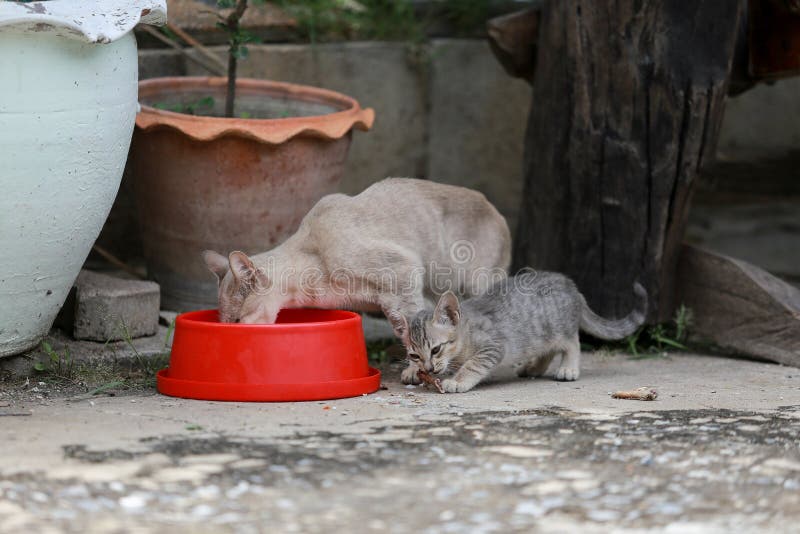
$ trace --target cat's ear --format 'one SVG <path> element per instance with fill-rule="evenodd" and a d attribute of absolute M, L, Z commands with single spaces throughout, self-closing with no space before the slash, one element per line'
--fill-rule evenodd
<path fill-rule="evenodd" d="M 262 294 L 271 288 L 271 282 L 262 269 L 258 269 L 250 258 L 244 253 L 240 251 L 234 251 L 229 256 L 228 260 L 232 271 L 237 281 L 248 284 L 251 290 L 257 293 Z"/>
<path fill-rule="evenodd" d="M 230 268 L 235 278 L 239 281 L 249 281 L 256 275 L 256 269 L 251 259 L 244 253 L 240 251 L 232 251 L 229 256 L 229 260 Z"/>
<path fill-rule="evenodd" d="M 393 328 L 395 335 L 404 342 L 407 336 L 408 330 L 408 324 L 407 320 L 403 314 L 395 310 L 393 310 L 386 315 Z"/>
<path fill-rule="evenodd" d="M 212 250 L 205 250 L 202 254 L 204 260 L 209 270 L 217 276 L 219 282 L 221 282 L 229 270 L 229 260 L 224 256 Z"/>
<path fill-rule="evenodd" d="M 460 309 L 460 305 L 457 296 L 451 291 L 447 291 L 440 298 L 433 314 L 434 320 L 436 323 L 446 326 L 455 326 L 459 323 L 461 314 Z"/>

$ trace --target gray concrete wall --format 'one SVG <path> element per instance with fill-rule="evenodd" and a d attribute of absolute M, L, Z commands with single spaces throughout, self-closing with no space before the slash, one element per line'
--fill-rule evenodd
<path fill-rule="evenodd" d="M 415 176 L 479 189 L 496 204 L 515 230 L 521 185 L 524 133 L 532 93 L 526 83 L 506 77 L 483 40 L 439 39 L 420 47 L 398 42 L 361 42 L 315 45 L 251 45 L 249 58 L 240 63 L 240 75 L 314 85 L 346 93 L 377 112 L 375 126 L 369 133 L 356 132 L 341 190 L 352 194 L 387 176 Z M 726 253 L 734 253 L 784 275 L 800 277 L 800 133 L 800 78 L 761 86 L 728 101 L 720 139 L 717 164 L 709 166 L 691 218 L 690 239 Z M 136 233 L 125 183 L 100 242 L 108 248 L 127 247 L 118 254 L 127 258 L 137 255 L 138 240 L 121 238 Z M 145 50 L 140 51 L 140 78 L 206 73 L 175 51 Z M 224 58 L 225 47 L 215 47 L 214 52 Z M 779 210 L 770 208 L 780 200 Z"/>
<path fill-rule="evenodd" d="M 727 101 L 715 162 L 708 166 L 691 211 L 687 239 L 725 254 L 746 260 L 800 285 L 800 77 L 761 85 Z"/>
<path fill-rule="evenodd" d="M 431 81 L 429 85 L 430 110 L 428 116 L 427 177 L 434 180 L 468 187 L 482 191 L 506 217 L 514 233 L 522 189 L 523 145 L 525 128 L 531 101 L 531 88 L 526 82 L 508 77 L 494 58 L 487 43 L 473 40 L 448 40 L 435 40 L 431 45 Z"/>
<path fill-rule="evenodd" d="M 800 77 L 777 81 L 770 85 L 762 84 L 726 102 L 726 110 L 720 135 L 718 150 L 719 158 L 740 160 L 765 159 L 771 157 L 782 157 L 793 151 L 800 151 Z"/>
<path fill-rule="evenodd" d="M 425 174 L 426 142 L 426 92 L 424 70 L 408 45 L 401 43 L 354 42 L 328 45 L 263 45 L 249 47 L 249 57 L 239 65 L 240 76 L 274 80 L 316 86 L 341 92 L 358 100 L 362 106 L 375 108 L 376 118 L 373 129 L 369 133 L 355 132 L 342 188 L 345 193 L 357 193 L 372 183 L 387 176 L 420 176 Z M 206 75 L 200 66 L 188 63 L 188 73 L 194 75 Z"/>
<path fill-rule="evenodd" d="M 258 45 L 249 47 L 250 56 L 239 64 L 239 76 L 271 79 L 332 89 L 356 98 L 362 106 L 375 108 L 376 120 L 371 132 L 355 132 L 341 190 L 354 195 L 387 175 L 418 177 L 475 188 L 485 193 L 507 218 L 513 231 L 521 186 L 522 140 L 530 99 L 530 90 L 524 82 L 508 78 L 494 60 L 486 42 L 479 40 L 435 40 L 422 47 L 399 42 L 358 42 L 316 45 Z M 107 224 L 98 240 L 101 245 L 128 261 L 141 255 L 129 184 L 126 176 Z M 140 79 L 163 76 L 208 75 L 202 68 L 174 50 L 140 50 Z M 226 47 L 211 47 L 222 60 Z"/>
<path fill-rule="evenodd" d="M 250 57 L 240 64 L 240 75 L 318 86 L 342 92 L 375 109 L 376 119 L 374 129 L 367 134 L 355 133 L 342 191 L 352 194 L 387 176 L 414 176 L 474 188 L 486 193 L 513 225 L 521 190 L 522 142 L 530 101 L 530 89 L 525 82 L 509 78 L 494 59 L 486 42 L 480 40 L 440 39 L 421 47 L 404 43 L 362 42 L 316 45 L 274 45 L 250 47 Z M 188 74 L 205 75 L 201 67 L 188 62 Z"/>

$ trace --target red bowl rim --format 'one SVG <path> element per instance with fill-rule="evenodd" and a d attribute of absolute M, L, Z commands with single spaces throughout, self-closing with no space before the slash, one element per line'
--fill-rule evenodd
<path fill-rule="evenodd" d="M 253 402 L 289 402 L 329 400 L 362 396 L 379 391 L 381 380 L 381 372 L 369 366 L 367 375 L 362 377 L 333 381 L 291 384 L 225 383 L 197 381 L 170 377 L 168 367 L 157 372 L 157 389 L 162 394 L 170 396 L 191 399 L 214 401 Z"/>
<path fill-rule="evenodd" d="M 357 313 L 346 310 L 328 310 L 307 308 L 316 312 L 325 312 L 342 316 L 339 318 L 323 321 L 289 323 L 267 324 L 250 324 L 213 322 L 198 319 L 197 316 L 207 315 L 211 313 L 217 314 L 219 310 L 213 309 L 199 310 L 187 312 L 178 315 L 176 319 L 176 329 L 179 324 L 182 330 L 197 328 L 210 329 L 218 329 L 226 331 L 251 331 L 270 332 L 295 331 L 309 329 L 317 331 L 324 329 L 337 329 L 350 327 L 361 323 L 361 316 Z"/>

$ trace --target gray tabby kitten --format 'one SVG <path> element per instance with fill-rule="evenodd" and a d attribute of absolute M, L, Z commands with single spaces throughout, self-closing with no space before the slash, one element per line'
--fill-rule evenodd
<path fill-rule="evenodd" d="M 459 304 L 458 298 L 450 291 L 442 295 L 434 311 L 421 310 L 409 321 L 401 314 L 394 314 L 391 319 L 395 332 L 406 347 L 410 363 L 401 378 L 404 383 L 419 383 L 418 370 L 423 369 L 438 375 L 455 371 L 452 377 L 440 381 L 445 392 L 467 392 L 502 367 L 511 367 L 518 376 L 538 377 L 544 373 L 555 356 L 561 354 L 561 362 L 554 379 L 571 381 L 578 379 L 580 372 L 580 356 L 579 329 L 606 340 L 620 339 L 632 333 L 643 323 L 647 307 L 647 296 L 643 287 L 636 282 L 634 289 L 640 305 L 626 317 L 619 320 L 604 319 L 592 312 L 572 280 L 558 273 L 528 271 L 498 282 L 486 294 L 468 299 Z"/>

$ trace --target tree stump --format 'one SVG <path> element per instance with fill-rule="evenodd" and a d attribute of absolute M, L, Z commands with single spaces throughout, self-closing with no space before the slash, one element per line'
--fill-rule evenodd
<path fill-rule="evenodd" d="M 610 318 L 626 315 L 636 302 L 631 288 L 638 279 L 650 294 L 649 322 L 664 321 L 671 315 L 675 304 L 675 271 L 693 189 L 700 166 L 712 156 L 721 121 L 730 68 L 745 1 L 612 0 L 548 0 L 542 3 L 538 24 L 539 34 L 532 108 L 526 136 L 525 189 L 514 257 L 515 265 L 560 271 L 572 276 L 594 310 Z"/>

